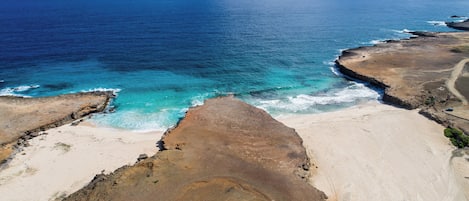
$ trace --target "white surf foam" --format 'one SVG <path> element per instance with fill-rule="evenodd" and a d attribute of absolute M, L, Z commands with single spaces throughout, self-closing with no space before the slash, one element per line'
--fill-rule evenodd
<path fill-rule="evenodd" d="M 265 110 L 269 111 L 274 110 L 279 111 L 292 112 L 294 113 L 308 111 L 314 111 L 316 106 L 335 105 L 339 105 L 347 103 L 352 103 L 357 102 L 361 100 L 376 100 L 380 98 L 380 94 L 376 91 L 367 87 L 362 83 L 354 83 L 343 89 L 329 92 L 324 94 L 312 95 L 303 94 L 295 96 L 291 96 L 286 99 L 268 100 L 258 100 L 254 105 Z"/>
<path fill-rule="evenodd" d="M 177 109 L 165 109 L 160 111 L 152 113 L 146 113 L 138 111 L 120 111 L 111 114 L 107 114 L 95 115 L 93 119 L 92 119 L 94 123 L 101 126 L 118 128 L 131 130 L 135 132 L 143 132 L 164 131 L 171 127 L 175 122 L 171 117 Z"/>
<path fill-rule="evenodd" d="M 337 55 L 335 59 L 331 61 L 332 60 L 327 61 L 323 61 L 324 66 L 325 65 L 328 65 L 329 67 L 329 68 L 333 74 L 337 76 L 341 76 L 341 74 L 337 68 L 336 69 L 335 63 L 334 61 L 338 59 L 339 56 Z"/>
<path fill-rule="evenodd" d="M 432 25 L 439 26 L 446 26 L 446 23 L 443 21 L 428 21 L 426 22 Z"/>
<path fill-rule="evenodd" d="M 337 76 L 341 76 L 342 74 L 339 70 L 335 65 L 331 66 L 330 65 L 330 69 L 333 74 Z"/>
<path fill-rule="evenodd" d="M 211 98 L 211 94 L 209 93 L 204 93 L 206 94 L 202 94 L 192 97 L 191 100 L 191 107 L 194 107 L 203 105 L 205 100 L 209 98 L 210 96 Z"/>
<path fill-rule="evenodd" d="M 18 92 L 25 92 L 31 89 L 35 89 L 40 87 L 40 85 L 23 85 L 21 86 L 13 87 L 9 87 L 1 89 L 0 91 L 0 95 L 3 96 L 19 96 L 28 97 Z"/>
<path fill-rule="evenodd" d="M 371 45 L 369 44 L 373 45 L 385 43 L 385 40 L 383 39 L 374 39 L 376 40 L 372 40 L 367 42 L 361 42 L 361 44 L 367 45 Z"/>
<path fill-rule="evenodd" d="M 92 88 L 94 89 L 84 90 L 80 91 L 83 92 L 101 92 L 112 91 L 112 92 L 115 97 L 116 95 L 117 97 L 118 93 L 122 90 L 118 88 Z"/>
<path fill-rule="evenodd" d="M 326 65 L 335 65 L 335 62 L 333 60 L 329 60 L 327 61 L 323 61 L 323 64 Z M 337 57 L 336 56 L 336 58 L 337 58 Z"/>
<path fill-rule="evenodd" d="M 385 43 L 385 41 L 380 39 L 376 40 L 373 40 L 369 42 L 374 45 L 379 44 Z"/>
<path fill-rule="evenodd" d="M 409 33 L 414 31 L 407 29 L 403 29 L 401 30 L 391 30 L 394 32 L 400 34 L 409 34 Z"/>
<path fill-rule="evenodd" d="M 467 18 L 463 19 L 453 21 L 459 23 L 462 22 L 463 22 L 467 20 Z"/>

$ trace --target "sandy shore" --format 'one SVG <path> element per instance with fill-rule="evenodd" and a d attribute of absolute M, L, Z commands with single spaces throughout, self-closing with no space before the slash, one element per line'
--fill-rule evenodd
<path fill-rule="evenodd" d="M 53 200 L 69 194 L 81 188 L 85 185 L 97 174 L 102 172 L 109 173 L 122 166 L 128 164 L 130 165 L 135 163 L 139 154 L 145 153 L 151 156 L 158 150 L 155 143 L 161 138 L 162 132 L 142 133 L 138 133 L 107 128 L 98 128 L 84 124 L 76 126 L 67 125 L 45 131 L 49 134 L 36 137 L 30 141 L 31 146 L 27 147 L 14 158 L 8 165 L 8 167 L 0 171 L 0 193 L 1 197 L 11 201 L 20 200 Z"/>
<path fill-rule="evenodd" d="M 415 110 L 405 110 L 373 102 L 338 111 L 320 114 L 283 116 L 276 118 L 288 126 L 296 129 L 317 168 L 311 180 L 313 185 L 327 194 L 331 200 L 353 201 L 368 200 L 443 200 L 467 200 L 469 189 L 469 167 L 467 161 L 469 150 L 455 150 L 443 135 L 443 127 L 423 117 Z M 106 128 L 98 128 L 83 124 L 76 126 L 63 126 L 47 131 L 47 135 L 40 136 L 31 140 L 31 146 L 26 148 L 9 163 L 9 167 L 0 172 L 0 195 L 9 200 L 52 200 L 71 193 L 83 187 L 97 174 L 103 170 L 108 173 L 126 164 L 133 164 L 141 152 L 152 156 L 157 150 L 155 142 L 161 138 L 162 132 L 146 133 L 137 133 Z"/>
<path fill-rule="evenodd" d="M 295 128 L 304 141 L 305 148 L 309 151 L 313 161 L 318 167 L 316 173 L 311 179 L 312 184 L 327 194 L 331 200 L 355 201 L 374 200 L 388 201 L 403 200 L 466 200 L 463 188 L 467 189 L 468 163 L 463 164 L 465 160 L 460 157 L 456 159 L 458 172 L 454 171 L 453 164 L 451 159 L 454 149 L 443 135 L 443 127 L 423 117 L 415 110 L 410 111 L 378 103 L 370 103 L 339 111 L 314 115 L 295 115 L 277 118 L 288 126 Z"/>

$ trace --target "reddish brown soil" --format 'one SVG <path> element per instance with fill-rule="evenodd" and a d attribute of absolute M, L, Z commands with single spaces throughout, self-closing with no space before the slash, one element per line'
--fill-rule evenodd
<path fill-rule="evenodd" d="M 168 131 L 163 139 L 164 150 L 149 158 L 129 167 L 124 167 L 109 175 L 99 175 L 87 186 L 64 200 L 206 200 L 293 200 L 325 200 L 325 195 L 306 182 L 310 166 L 308 158 L 301 139 L 294 130 L 271 118 L 266 112 L 230 97 L 207 100 L 203 106 L 190 109 L 183 120 L 172 130 Z"/>

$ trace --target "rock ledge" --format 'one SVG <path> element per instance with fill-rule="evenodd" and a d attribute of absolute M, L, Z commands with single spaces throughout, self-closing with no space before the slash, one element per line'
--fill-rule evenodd
<path fill-rule="evenodd" d="M 126 166 L 108 175 L 97 175 L 89 185 L 68 197 L 64 200 L 242 200 L 325 200 L 326 196 L 306 182 L 310 165 L 301 139 L 294 130 L 285 126 L 271 117 L 265 112 L 231 97 L 223 97 L 208 100 L 201 106 L 190 109 L 176 127 L 167 131 L 160 144 L 162 150 L 152 157 L 144 159 L 132 166 Z"/>

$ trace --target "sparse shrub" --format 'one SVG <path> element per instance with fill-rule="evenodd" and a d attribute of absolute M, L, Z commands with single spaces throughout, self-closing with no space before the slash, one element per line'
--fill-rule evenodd
<path fill-rule="evenodd" d="M 451 52 L 458 53 L 469 53 L 469 46 L 458 46 L 454 47 L 451 49 L 450 50 Z"/>
<path fill-rule="evenodd" d="M 469 145 L 469 136 L 465 135 L 463 132 L 456 128 L 451 128 L 449 127 L 444 130 L 444 135 L 449 138 L 453 145 L 459 148 L 463 148 Z"/>
<path fill-rule="evenodd" d="M 429 97 L 425 100 L 424 104 L 428 106 L 433 106 L 435 103 L 435 99 L 432 95 L 431 97 Z"/>

